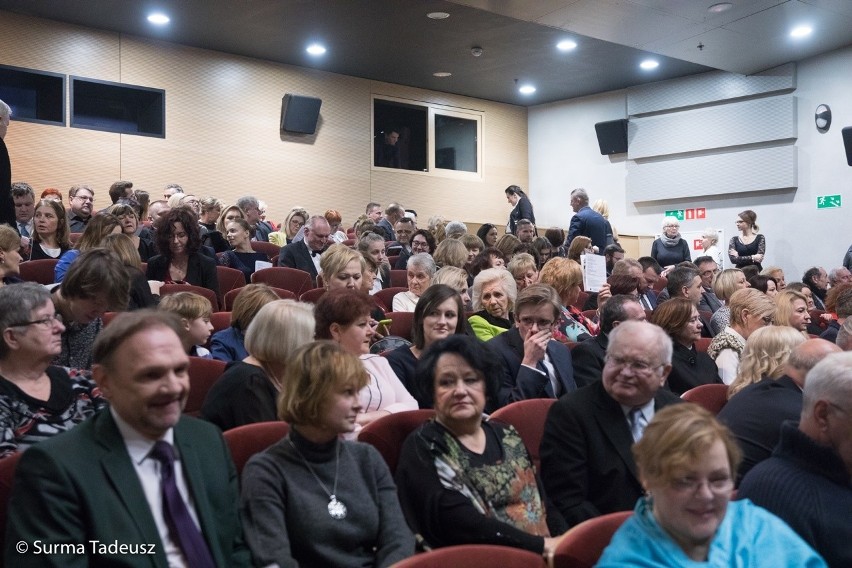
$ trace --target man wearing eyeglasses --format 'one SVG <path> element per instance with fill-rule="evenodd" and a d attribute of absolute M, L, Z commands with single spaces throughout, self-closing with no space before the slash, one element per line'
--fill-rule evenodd
<path fill-rule="evenodd" d="M 693 262 L 698 266 L 699 274 L 701 279 L 702 293 L 698 308 L 699 312 L 703 311 L 714 313 L 724 305 L 722 303 L 715 294 L 712 287 L 714 278 L 718 271 L 718 266 L 715 260 L 710 256 L 700 256 Z"/>
<path fill-rule="evenodd" d="M 561 397 L 551 408 L 547 417 L 540 449 L 542 479 L 548 496 L 571 527 L 590 518 L 613 512 L 632 509 L 643 492 L 631 448 L 632 444 L 640 439 L 646 425 L 661 408 L 681 401 L 677 396 L 662 388 L 671 369 L 672 341 L 662 329 L 650 323 L 639 321 L 625 321 L 611 331 L 601 380 Z"/>
<path fill-rule="evenodd" d="M 80 184 L 72 186 L 69 190 L 69 196 L 70 210 L 68 214 L 68 218 L 69 228 L 72 233 L 82 233 L 87 225 L 92 216 L 94 200 L 94 192 L 89 186 Z"/>
<path fill-rule="evenodd" d="M 756 465 L 743 479 L 738 491 L 739 498 L 747 498 L 781 518 L 822 555 L 829 566 L 852 566 L 852 524 L 848 518 L 852 507 L 852 402 L 852 353 L 835 353 L 827 356 L 807 374 L 803 392 L 803 405 L 798 425 L 790 420 L 782 424 L 779 442 L 770 458 Z"/>
<path fill-rule="evenodd" d="M 492 349 L 503 369 L 503 378 L 498 397 L 499 406 L 504 406 L 512 402 L 533 398 L 555 398 L 577 389 L 573 374 L 570 349 L 552 338 L 554 328 L 561 312 L 559 295 L 551 286 L 544 284 L 533 284 L 525 288 L 518 294 L 515 304 L 515 324 L 512 328 L 488 341 L 487 346 Z"/>

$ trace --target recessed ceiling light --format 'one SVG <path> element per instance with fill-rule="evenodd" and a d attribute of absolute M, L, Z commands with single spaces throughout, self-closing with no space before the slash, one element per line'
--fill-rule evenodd
<path fill-rule="evenodd" d="M 558 43 L 556 47 L 561 51 L 569 51 L 574 49 L 577 47 L 577 43 L 573 41 L 569 40 L 563 40 Z"/>
<path fill-rule="evenodd" d="M 450 17 L 450 14 L 446 12 L 429 12 L 431 13 L 427 13 L 427 17 L 431 19 L 440 20 L 445 19 Z"/>
<path fill-rule="evenodd" d="M 164 14 L 160 13 L 153 13 L 148 16 L 147 19 L 150 23 L 158 25 L 164 25 L 170 23 L 170 18 Z"/>
<path fill-rule="evenodd" d="M 444 78 L 442 77 L 448 77 L 452 75 L 452 73 L 448 72 L 436 72 L 432 74 L 434 75 L 432 76 Z"/>
<path fill-rule="evenodd" d="M 713 13 L 721 13 L 726 11 L 732 8 L 733 4 L 730 2 L 721 2 L 712 5 L 707 8 L 708 12 Z"/>
<path fill-rule="evenodd" d="M 790 36 L 794 38 L 800 38 L 809 36 L 813 32 L 812 27 L 805 25 L 795 27 L 790 33 Z"/>
<path fill-rule="evenodd" d="M 530 85 L 524 85 L 519 88 L 519 91 L 521 94 L 528 95 L 533 93 L 536 92 L 536 88 L 534 86 Z"/>
<path fill-rule="evenodd" d="M 312 44 L 305 49 L 309 54 L 317 56 L 322 55 L 326 52 L 326 48 L 319 44 Z"/>
<path fill-rule="evenodd" d="M 660 65 L 659 64 L 658 62 L 650 59 L 643 61 L 640 63 L 640 67 L 645 70 L 651 70 L 656 68 Z"/>

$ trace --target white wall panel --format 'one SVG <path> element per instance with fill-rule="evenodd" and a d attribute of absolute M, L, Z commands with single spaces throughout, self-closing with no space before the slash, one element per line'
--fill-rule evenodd
<path fill-rule="evenodd" d="M 630 119 L 628 127 L 628 159 L 636 159 L 728 147 L 763 142 L 770 142 L 796 138 L 796 105 L 793 95 L 780 96 L 647 117 Z"/>
<path fill-rule="evenodd" d="M 628 201 L 645 202 L 732 194 L 792 188 L 798 187 L 797 164 L 797 148 L 793 146 L 780 147 L 687 158 L 639 164 L 628 161 L 626 184 Z"/>
<path fill-rule="evenodd" d="M 796 88 L 796 68 L 793 62 L 753 75 L 747 76 L 720 71 L 711 72 L 638 86 L 628 89 L 628 115 L 632 116 L 699 105 L 728 100 L 778 92 L 790 91 Z"/>

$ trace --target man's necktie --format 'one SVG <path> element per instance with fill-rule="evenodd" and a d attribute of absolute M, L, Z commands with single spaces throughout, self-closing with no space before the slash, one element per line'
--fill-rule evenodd
<path fill-rule="evenodd" d="M 25 223 L 21 223 L 19 224 L 20 230 L 20 235 L 23 237 L 30 237 L 30 234 L 27 228 L 27 224 Z"/>
<path fill-rule="evenodd" d="M 634 442 L 638 442 L 641 438 L 647 425 L 647 421 L 640 407 L 636 407 L 631 410 L 629 416 L 631 432 Z"/>
<path fill-rule="evenodd" d="M 167 441 L 157 441 L 149 455 L 161 463 L 161 489 L 163 501 L 163 512 L 171 537 L 179 546 L 182 551 L 188 566 L 203 568 L 215 568 L 215 563 L 201 532 L 194 522 L 186 505 L 176 485 L 174 469 L 175 458 L 174 449 Z"/>

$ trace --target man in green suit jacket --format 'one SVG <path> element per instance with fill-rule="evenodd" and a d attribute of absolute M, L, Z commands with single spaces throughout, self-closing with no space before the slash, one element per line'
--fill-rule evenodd
<path fill-rule="evenodd" d="M 31 447 L 22 457 L 17 469 L 9 510 L 5 557 L 7 566 L 62 566 L 165 567 L 171 565 L 198 566 L 197 558 L 183 552 L 175 527 L 165 519 L 160 481 L 163 466 L 150 453 L 156 441 L 170 442 L 177 456 L 174 466 L 177 489 L 209 551 L 208 564 L 222 568 L 250 565 L 250 555 L 244 543 L 238 512 L 237 473 L 220 433 L 213 425 L 181 415 L 189 391 L 188 362 L 177 334 L 180 323 L 167 314 L 144 310 L 120 315 L 101 334 L 95 344 L 93 376 L 112 406 L 68 432 Z"/>

